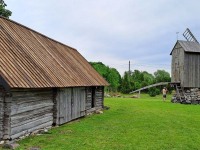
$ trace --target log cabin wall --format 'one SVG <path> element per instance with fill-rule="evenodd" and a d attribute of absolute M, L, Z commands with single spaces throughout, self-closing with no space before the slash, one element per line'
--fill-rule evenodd
<path fill-rule="evenodd" d="M 35 130 L 51 126 L 53 122 L 53 90 L 51 89 L 33 89 L 29 90 L 25 89 L 27 90 L 13 90 L 12 93 L 12 97 L 10 113 L 10 138 L 13 139 L 31 132 L 35 131 Z"/>
<path fill-rule="evenodd" d="M 3 106 L 4 99 L 4 95 L 0 87 L 0 139 L 2 139 L 3 135 L 3 123 L 4 109 L 4 104 Z"/>
<path fill-rule="evenodd" d="M 86 90 L 86 110 L 88 110 L 92 108 L 92 87 L 87 87 Z"/>
<path fill-rule="evenodd" d="M 95 111 L 97 109 L 102 109 L 104 100 L 104 87 L 100 86 L 98 87 L 87 87 L 86 90 L 86 112 L 89 113 Z"/>
<path fill-rule="evenodd" d="M 104 88 L 102 87 L 97 87 L 95 91 L 95 107 L 98 108 L 102 108 L 103 107 L 104 95 Z"/>

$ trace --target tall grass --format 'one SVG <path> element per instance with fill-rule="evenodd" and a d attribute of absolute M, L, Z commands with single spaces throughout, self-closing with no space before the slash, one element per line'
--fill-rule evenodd
<path fill-rule="evenodd" d="M 105 105 L 110 107 L 110 110 L 105 110 L 103 114 L 88 116 L 77 121 L 66 124 L 51 130 L 46 134 L 38 136 L 31 136 L 19 142 L 20 146 L 19 149 L 28 149 L 32 147 L 38 147 L 44 150 L 117 150 L 145 150 L 149 149 L 153 150 L 170 149 L 183 150 L 200 149 L 200 105 L 188 105 L 174 104 L 169 101 L 169 97 L 167 102 L 162 102 L 161 96 L 159 96 L 152 98 L 146 95 L 142 95 L 140 99 L 126 98 L 105 98 Z"/>

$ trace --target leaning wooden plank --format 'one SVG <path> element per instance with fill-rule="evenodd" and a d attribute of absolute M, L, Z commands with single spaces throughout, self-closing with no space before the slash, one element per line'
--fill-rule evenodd
<path fill-rule="evenodd" d="M 130 92 L 130 94 L 144 90 L 149 88 L 158 86 L 162 85 L 166 85 L 170 83 L 168 82 L 161 82 L 159 83 L 153 84 L 139 89 L 134 91 Z"/>

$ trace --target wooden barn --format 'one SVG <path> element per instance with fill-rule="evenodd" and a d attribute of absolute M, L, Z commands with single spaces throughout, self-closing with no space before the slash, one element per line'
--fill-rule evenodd
<path fill-rule="evenodd" d="M 14 139 L 26 134 L 42 128 L 52 126 L 52 124 L 59 125 L 86 115 L 86 113 L 92 110 L 100 109 L 103 107 L 104 97 L 104 86 L 109 85 L 91 66 L 83 56 L 75 49 L 52 39 L 20 24 L 0 16 L 0 140 L 7 139 Z"/>
<path fill-rule="evenodd" d="M 171 71 L 171 78 L 172 82 L 180 82 L 180 85 L 185 88 L 199 88 L 200 86 L 200 44 L 196 42 L 188 41 L 179 41 L 181 40 L 177 41 L 170 55 L 172 55 Z"/>

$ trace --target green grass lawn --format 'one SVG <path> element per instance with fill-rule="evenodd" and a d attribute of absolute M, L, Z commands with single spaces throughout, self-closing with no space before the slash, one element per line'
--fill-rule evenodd
<path fill-rule="evenodd" d="M 44 150 L 141 150 L 148 150 L 146 149 L 157 150 L 165 149 L 168 150 L 183 150 L 200 149 L 200 105 L 184 105 L 171 103 L 169 96 L 167 102 L 162 102 L 161 95 L 153 98 L 143 94 L 140 99 L 126 98 L 105 98 L 105 105 L 110 107 L 110 110 L 105 110 L 103 114 L 88 116 L 77 121 L 66 124 L 51 130 L 46 134 L 38 136 L 31 136 L 19 142 L 20 146 L 20 149 L 28 149 L 32 147 L 38 147 Z"/>

